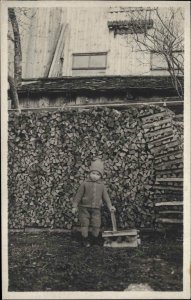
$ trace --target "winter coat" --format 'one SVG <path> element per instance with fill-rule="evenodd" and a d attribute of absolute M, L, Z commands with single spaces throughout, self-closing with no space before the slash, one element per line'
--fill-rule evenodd
<path fill-rule="evenodd" d="M 74 199 L 73 206 L 75 207 L 79 206 L 93 208 L 100 208 L 103 202 L 104 201 L 105 201 L 109 209 L 111 208 L 112 204 L 105 185 L 104 184 L 101 180 L 97 181 L 92 181 L 89 177 L 89 179 L 83 182 L 80 186 Z"/>

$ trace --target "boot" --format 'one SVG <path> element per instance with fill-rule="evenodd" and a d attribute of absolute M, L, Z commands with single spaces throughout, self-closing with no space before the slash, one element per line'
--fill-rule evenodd
<path fill-rule="evenodd" d="M 102 247 L 104 243 L 104 241 L 100 232 L 99 235 L 97 237 L 93 235 L 91 237 L 91 245 L 96 245 Z"/>
<path fill-rule="evenodd" d="M 88 237 L 84 238 L 86 237 L 82 237 L 82 246 L 85 247 L 90 247 L 90 244 L 88 240 Z"/>
<path fill-rule="evenodd" d="M 99 242 L 98 237 L 96 237 L 92 235 L 91 242 L 92 247 L 94 245 L 99 245 Z"/>

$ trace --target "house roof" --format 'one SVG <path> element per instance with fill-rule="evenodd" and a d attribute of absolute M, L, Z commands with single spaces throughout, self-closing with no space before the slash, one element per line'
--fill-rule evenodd
<path fill-rule="evenodd" d="M 32 93 L 47 92 L 49 93 L 70 92 L 76 93 L 81 91 L 117 91 L 150 90 L 154 90 L 174 92 L 174 88 L 172 84 L 171 76 L 97 76 L 95 77 L 71 77 L 49 78 L 28 79 L 23 80 L 23 84 L 18 90 L 19 94 L 27 93 L 28 94 Z M 183 82 L 184 78 L 179 76 L 179 79 Z"/>

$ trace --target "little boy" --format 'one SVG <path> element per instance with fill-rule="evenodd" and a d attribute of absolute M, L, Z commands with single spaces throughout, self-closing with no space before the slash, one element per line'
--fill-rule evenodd
<path fill-rule="evenodd" d="M 81 226 L 81 233 L 84 246 L 89 247 L 90 245 L 88 238 L 88 229 L 91 222 L 92 228 L 92 232 L 93 242 L 96 244 L 99 233 L 101 225 L 101 210 L 102 200 L 106 201 L 109 210 L 114 211 L 116 210 L 114 206 L 112 206 L 110 199 L 105 186 L 101 179 L 103 175 L 104 168 L 103 163 L 100 159 L 96 159 L 98 160 L 93 161 L 90 168 L 90 174 L 88 179 L 81 184 L 74 199 L 73 204 L 73 213 L 79 212 L 79 219 Z"/>

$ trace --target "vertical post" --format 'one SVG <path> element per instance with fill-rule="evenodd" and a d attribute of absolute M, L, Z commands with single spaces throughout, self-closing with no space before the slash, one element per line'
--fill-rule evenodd
<path fill-rule="evenodd" d="M 116 223 L 115 212 L 113 211 L 111 211 L 111 216 L 113 231 L 116 232 L 117 231 L 117 227 Z"/>

